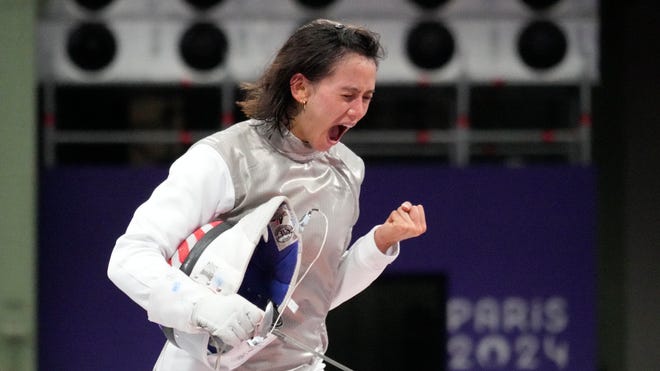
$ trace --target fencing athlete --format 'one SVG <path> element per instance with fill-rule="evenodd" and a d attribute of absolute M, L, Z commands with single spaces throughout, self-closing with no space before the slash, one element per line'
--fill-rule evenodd
<path fill-rule="evenodd" d="M 399 242 L 426 232 L 424 206 L 403 202 L 377 225 L 350 246 L 352 229 L 358 218 L 360 188 L 365 172 L 363 161 L 339 140 L 365 115 L 374 92 L 377 66 L 383 52 L 377 35 L 366 29 L 325 20 L 316 20 L 297 29 L 284 44 L 257 83 L 242 86 L 246 96 L 239 104 L 250 119 L 233 125 L 196 143 L 170 167 L 168 176 L 136 211 L 124 234 L 118 238 L 109 262 L 108 275 L 115 284 L 146 311 L 149 320 L 176 334 L 173 341 L 167 341 L 153 370 L 200 370 L 221 369 L 258 370 L 322 370 L 325 364 L 320 356 L 329 345 L 324 321 L 328 312 L 369 286 L 399 254 Z M 275 336 L 261 342 L 268 311 L 249 294 L 240 276 L 253 268 L 252 254 L 260 253 L 267 265 L 280 266 L 281 250 L 269 248 L 274 254 L 264 253 L 261 246 L 268 237 L 281 241 L 294 231 L 300 240 L 299 259 L 290 261 L 298 268 L 285 270 L 294 273 L 278 303 L 277 330 L 302 346 Z M 168 263 L 180 253 L 179 247 L 201 227 L 213 221 L 230 226 L 236 242 L 225 242 L 217 249 L 223 253 L 197 263 L 192 274 Z M 264 209 L 264 205 L 289 206 L 293 216 L 290 229 L 266 233 L 266 225 L 274 220 L 273 208 Z M 225 350 L 249 349 L 232 363 L 223 355 Z M 222 275 L 234 269 L 239 277 L 228 281 Z M 209 341 L 194 348 L 190 339 L 201 338 Z"/>

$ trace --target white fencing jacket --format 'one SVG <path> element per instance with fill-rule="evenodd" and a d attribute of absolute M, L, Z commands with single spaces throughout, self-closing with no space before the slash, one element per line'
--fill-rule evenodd
<path fill-rule="evenodd" d="M 283 325 L 281 330 L 321 352 L 327 349 L 328 343 L 325 322 L 327 312 L 363 290 L 399 255 L 399 244 L 391 246 L 385 255 L 376 247 L 373 234 L 376 226 L 350 246 L 352 228 L 359 216 L 359 190 L 364 174 L 363 161 L 341 143 L 324 152 L 316 152 L 290 133 L 272 129 L 258 121 L 250 120 L 234 125 L 199 142 L 173 163 L 167 177 L 154 191 L 148 200 L 138 207 L 124 234 L 117 240 L 110 259 L 107 275 L 117 286 L 146 311 L 150 321 L 185 332 L 196 333 L 202 331 L 190 321 L 193 304 L 209 290 L 166 262 L 175 254 L 177 246 L 197 228 L 217 218 L 235 223 L 257 207 L 275 196 L 286 196 L 299 217 L 315 209 L 302 235 L 303 245 L 300 273 L 308 272 L 292 294 L 292 304 L 283 314 Z M 311 354 L 276 339 L 240 366 L 239 370 L 311 370 L 318 361 Z M 207 366 L 172 344 L 167 342 L 154 368 L 158 370 L 210 370 Z"/>

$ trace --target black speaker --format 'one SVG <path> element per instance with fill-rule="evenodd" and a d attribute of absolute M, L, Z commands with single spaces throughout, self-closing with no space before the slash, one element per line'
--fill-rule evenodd
<path fill-rule="evenodd" d="M 194 8 L 200 11 L 206 11 L 216 6 L 223 1 L 221 0 L 185 0 L 186 4 L 187 3 Z"/>
<path fill-rule="evenodd" d="M 415 25 L 408 33 L 406 42 L 407 54 L 412 63 L 421 68 L 431 70 L 440 68 L 450 61 L 454 53 L 454 38 L 449 29 L 443 23 L 436 21 L 424 21 Z"/>
<path fill-rule="evenodd" d="M 546 70 L 560 63 L 564 58 L 567 52 L 568 46 L 568 42 L 563 30 L 552 21 L 544 20 L 535 20 L 526 25 L 522 30 L 519 36 L 517 47 L 519 55 L 525 64 L 537 70 Z"/>
<path fill-rule="evenodd" d="M 94 22 L 83 22 L 70 31 L 67 40 L 66 50 L 69 57 L 77 67 L 83 70 L 93 72 L 100 71 L 109 65 L 115 57 L 118 47 L 114 33 L 104 23 Z"/>
<path fill-rule="evenodd" d="M 334 0 L 298 0 L 297 2 L 303 6 L 307 8 L 314 9 L 321 9 L 326 8 L 336 1 Z"/>
<path fill-rule="evenodd" d="M 433 10 L 439 8 L 439 7 L 444 5 L 448 0 L 409 0 L 411 1 L 415 4 L 422 9 L 427 10 Z"/>
<path fill-rule="evenodd" d="M 90 11 L 98 11 L 108 6 L 114 0 L 75 0 L 76 3 L 81 7 L 86 9 Z"/>
<path fill-rule="evenodd" d="M 197 22 L 190 26 L 181 37 L 179 45 L 179 50 L 182 57 L 186 64 L 194 69 L 202 71 L 207 71 L 216 68 L 225 62 L 227 51 L 228 53 L 229 43 L 227 37 L 224 32 L 213 23 L 205 22 Z"/>

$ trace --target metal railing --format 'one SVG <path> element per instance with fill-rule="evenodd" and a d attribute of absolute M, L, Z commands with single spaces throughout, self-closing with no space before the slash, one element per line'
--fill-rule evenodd
<path fill-rule="evenodd" d="M 423 157 L 427 158 L 444 157 L 450 165 L 459 167 L 468 166 L 475 157 L 504 156 L 558 156 L 565 159 L 566 163 L 581 165 L 591 164 L 591 85 L 587 80 L 579 85 L 579 112 L 572 127 L 553 129 L 534 129 L 532 125 L 524 129 L 491 129 L 473 128 L 470 124 L 470 87 L 465 81 L 456 85 L 455 119 L 450 117 L 451 127 L 444 129 L 354 129 L 341 140 L 361 156 L 380 157 Z M 115 130 L 83 130 L 59 129 L 55 119 L 56 113 L 54 84 L 44 86 L 43 160 L 44 166 L 51 167 L 58 164 L 57 151 L 58 146 L 81 144 L 124 144 L 189 145 L 215 131 L 213 130 L 188 130 L 170 129 L 148 130 L 129 129 Z M 231 110 L 234 100 L 233 89 L 223 88 L 223 98 L 219 103 L 224 117 L 232 117 Z M 227 119 L 220 125 L 220 129 L 231 124 Z"/>

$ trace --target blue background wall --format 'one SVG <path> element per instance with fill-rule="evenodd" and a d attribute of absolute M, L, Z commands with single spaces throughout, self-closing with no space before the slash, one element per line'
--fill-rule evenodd
<path fill-rule="evenodd" d="M 592 168 L 560 167 L 530 167 L 522 169 L 484 168 L 455 169 L 429 164 L 381 164 L 367 165 L 367 176 L 361 195 L 361 216 L 353 237 L 359 236 L 381 221 L 404 199 L 424 204 L 427 215 L 428 231 L 424 236 L 404 243 L 400 258 L 387 269 L 388 274 L 444 273 L 447 277 L 449 300 L 468 304 L 474 314 L 447 333 L 449 343 L 461 346 L 448 353 L 448 360 L 455 370 L 468 363 L 472 369 L 518 370 L 522 358 L 531 355 L 535 370 L 557 370 L 562 363 L 566 370 L 595 370 L 595 319 L 595 174 Z M 72 370 L 146 370 L 152 367 L 164 340 L 157 326 L 147 321 L 145 312 L 106 279 L 107 262 L 115 240 L 123 232 L 134 210 L 166 175 L 165 168 L 128 169 L 118 168 L 57 168 L 41 174 L 39 230 L 39 325 L 40 369 Z M 505 304 L 513 299 L 528 305 L 529 328 L 524 331 L 505 327 Z M 566 323 L 558 328 L 548 303 L 562 303 L 554 309 Z M 539 322 L 532 324 L 534 307 Z"/>

